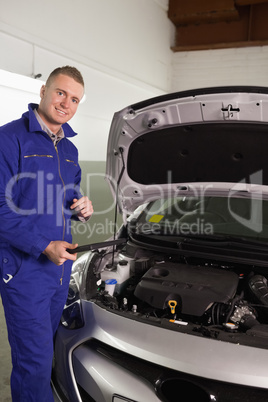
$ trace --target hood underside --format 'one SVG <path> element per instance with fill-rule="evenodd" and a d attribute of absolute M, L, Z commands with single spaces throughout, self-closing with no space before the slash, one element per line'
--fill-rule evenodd
<path fill-rule="evenodd" d="M 230 191 L 240 191 L 245 196 L 261 192 L 265 197 L 268 193 L 267 153 L 268 145 L 268 88 L 252 87 L 222 87 L 196 90 L 172 94 L 151 99 L 128 107 L 115 113 L 111 126 L 108 143 L 106 177 L 109 182 L 114 196 L 118 195 L 119 208 L 126 213 L 132 212 L 137 206 L 154 199 L 199 191 L 206 189 L 206 193 L 227 195 Z"/>

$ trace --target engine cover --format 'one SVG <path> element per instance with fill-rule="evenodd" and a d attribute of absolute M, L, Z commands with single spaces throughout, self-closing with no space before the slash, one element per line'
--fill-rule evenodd
<path fill-rule="evenodd" d="M 170 263 L 162 263 L 154 266 L 147 271 L 137 286 L 135 292 L 135 296 L 139 299 L 147 303 L 154 308 L 163 309 L 168 307 L 168 300 L 177 300 L 177 310 L 184 314 L 197 316 L 201 317 L 210 305 L 216 302 L 227 303 L 234 297 L 238 284 L 239 279 L 238 275 L 233 272 L 217 268 Z"/>

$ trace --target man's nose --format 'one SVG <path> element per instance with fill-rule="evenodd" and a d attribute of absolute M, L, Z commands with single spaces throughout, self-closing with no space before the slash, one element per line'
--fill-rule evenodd
<path fill-rule="evenodd" d="M 71 99 L 69 97 L 65 97 L 65 98 L 61 100 L 61 105 L 66 108 L 68 108 L 70 105 Z"/>

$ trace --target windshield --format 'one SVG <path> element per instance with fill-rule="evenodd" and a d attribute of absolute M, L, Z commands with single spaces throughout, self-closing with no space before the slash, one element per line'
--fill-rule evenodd
<path fill-rule="evenodd" d="M 217 237 L 254 240 L 261 241 L 268 241 L 268 201 L 261 199 L 252 199 L 229 197 L 186 197 L 181 197 L 160 199 L 147 205 L 137 220 L 135 227 L 136 234 L 164 236 L 204 237 L 208 238 Z"/>

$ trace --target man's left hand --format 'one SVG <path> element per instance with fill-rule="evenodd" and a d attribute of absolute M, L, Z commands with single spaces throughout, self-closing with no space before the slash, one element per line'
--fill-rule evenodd
<path fill-rule="evenodd" d="M 82 218 L 86 220 L 87 220 L 90 218 L 94 211 L 93 208 L 92 203 L 88 198 L 87 196 L 84 196 L 79 199 L 73 199 L 73 203 L 70 208 L 76 211 L 77 215 L 78 218 Z"/>

